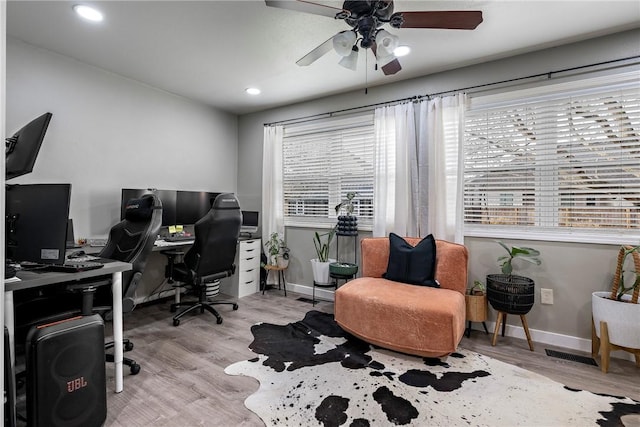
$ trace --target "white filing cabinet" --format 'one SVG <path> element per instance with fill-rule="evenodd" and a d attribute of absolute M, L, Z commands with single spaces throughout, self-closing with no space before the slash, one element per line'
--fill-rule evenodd
<path fill-rule="evenodd" d="M 261 239 L 250 239 L 239 241 L 235 259 L 236 271 L 234 275 L 227 279 L 223 280 L 220 291 L 225 294 L 239 298 L 259 291 L 260 271 Z"/>

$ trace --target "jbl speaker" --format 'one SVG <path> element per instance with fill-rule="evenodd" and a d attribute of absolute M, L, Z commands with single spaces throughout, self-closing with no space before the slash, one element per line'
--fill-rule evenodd
<path fill-rule="evenodd" d="M 27 337 L 27 418 L 29 426 L 79 426 L 86 427 L 103 425 L 107 416 L 104 335 L 104 322 L 98 314 L 84 317 L 76 317 L 44 325 L 32 327 Z"/>

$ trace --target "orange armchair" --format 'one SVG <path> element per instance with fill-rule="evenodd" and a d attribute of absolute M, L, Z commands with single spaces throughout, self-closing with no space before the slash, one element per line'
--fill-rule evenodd
<path fill-rule="evenodd" d="M 389 254 L 389 238 L 366 238 L 361 241 L 361 277 L 348 282 L 337 290 L 335 296 L 335 320 L 344 330 L 374 345 L 405 353 L 428 357 L 443 356 L 454 352 L 463 336 L 465 328 L 465 294 L 467 282 L 468 251 L 465 246 L 441 240 L 436 240 L 436 262 L 435 279 L 440 283 L 440 288 L 413 285 L 389 280 L 382 278 L 387 269 Z M 414 247 L 421 238 L 404 238 Z"/>

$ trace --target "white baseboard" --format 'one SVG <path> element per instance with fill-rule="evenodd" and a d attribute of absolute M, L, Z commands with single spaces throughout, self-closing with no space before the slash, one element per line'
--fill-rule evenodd
<path fill-rule="evenodd" d="M 529 328 L 532 340 L 537 343 L 545 345 L 551 345 L 591 354 L 591 340 L 557 333 L 534 329 Z M 313 291 L 313 286 L 287 283 L 287 288 L 293 292 L 312 297 Z M 507 324 L 505 331 L 505 336 L 526 339 L 526 335 L 522 326 L 515 326 Z M 323 300 L 334 301 L 334 291 L 315 287 L 315 292 L 316 298 Z M 625 360 L 635 361 L 634 356 L 628 352 L 620 351 L 613 351 L 610 356 Z M 495 327 L 495 322 L 486 321 L 487 327 L 491 334 Z M 480 323 L 472 322 L 472 329 L 484 331 Z"/>
<path fill-rule="evenodd" d="M 561 347 L 586 353 L 591 353 L 591 339 L 582 338 L 561 334 L 529 328 L 531 339 L 536 343 Z M 508 336 L 526 340 L 526 335 L 522 326 L 515 326 L 507 324 L 505 331 L 505 336 Z M 635 361 L 634 356 L 630 353 L 622 351 L 615 351 L 611 353 L 611 357 L 615 357 L 624 360 Z M 490 334 L 495 328 L 495 322 L 486 321 Z M 483 330 L 480 324 L 473 322 L 472 329 Z"/>

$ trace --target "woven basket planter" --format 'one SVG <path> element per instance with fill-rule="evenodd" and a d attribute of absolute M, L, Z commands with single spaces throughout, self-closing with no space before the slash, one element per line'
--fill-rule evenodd
<path fill-rule="evenodd" d="M 533 306 L 535 299 L 535 284 L 533 280 L 529 278 L 516 275 L 492 274 L 486 276 L 487 286 L 487 298 L 492 307 L 496 310 L 510 314 L 527 314 Z"/>

